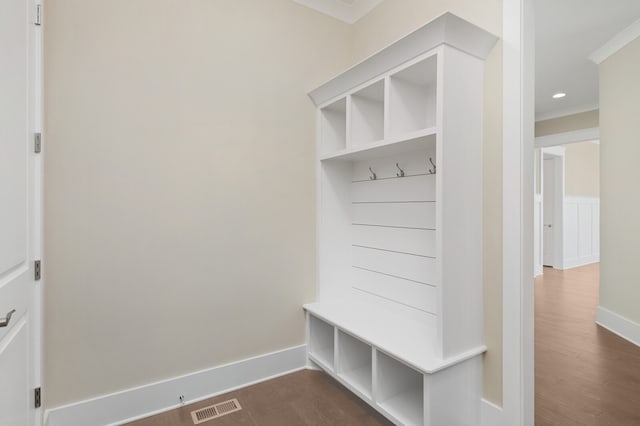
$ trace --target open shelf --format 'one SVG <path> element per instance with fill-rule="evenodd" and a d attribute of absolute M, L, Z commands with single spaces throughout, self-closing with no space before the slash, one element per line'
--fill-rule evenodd
<path fill-rule="evenodd" d="M 339 330 L 338 345 L 339 356 L 338 365 L 338 376 L 344 380 L 364 395 L 371 399 L 372 379 L 372 350 L 371 346 Z"/>
<path fill-rule="evenodd" d="M 356 146 L 376 142 L 384 139 L 384 79 L 373 84 L 352 94 L 351 97 L 351 145 Z"/>
<path fill-rule="evenodd" d="M 325 107 L 320 110 L 321 148 L 321 153 L 329 153 L 345 149 L 346 145 L 346 136 L 347 132 L 346 117 L 346 98 L 343 98 Z"/>
<path fill-rule="evenodd" d="M 311 315 L 309 317 L 309 356 L 313 358 L 316 362 L 325 368 L 332 369 L 334 368 L 334 327 L 331 325 Z"/>
<path fill-rule="evenodd" d="M 350 161 L 363 159 L 376 158 L 415 151 L 419 149 L 424 148 L 430 144 L 435 144 L 436 140 L 436 128 L 429 128 L 406 135 L 402 138 L 391 138 L 378 142 L 365 145 L 360 145 L 325 154 L 320 157 L 320 161 L 331 160 L 345 160 Z"/>
<path fill-rule="evenodd" d="M 377 359 L 377 391 L 376 398 L 377 402 L 385 411 L 405 425 L 424 425 L 424 378 L 423 374 L 410 368 L 385 354 L 379 351 L 376 353 Z"/>
<path fill-rule="evenodd" d="M 392 75 L 389 80 L 389 131 L 391 136 L 399 136 L 436 126 L 436 113 L 437 61 L 435 55 L 428 58 Z"/>

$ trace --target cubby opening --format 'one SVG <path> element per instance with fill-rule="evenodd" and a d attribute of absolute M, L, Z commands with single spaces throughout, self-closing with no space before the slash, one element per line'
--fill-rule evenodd
<path fill-rule="evenodd" d="M 311 315 L 309 317 L 309 335 L 309 354 L 318 362 L 322 364 L 325 368 L 333 369 L 334 363 L 334 327 L 331 325 Z"/>
<path fill-rule="evenodd" d="M 382 80 L 352 94 L 351 99 L 351 145 L 361 145 L 383 140 L 384 138 L 384 80 Z"/>
<path fill-rule="evenodd" d="M 432 56 L 390 76 L 389 101 L 389 126 L 390 136 L 395 137 L 430 128 L 436 125 L 437 62 L 436 56 Z"/>
<path fill-rule="evenodd" d="M 377 351 L 377 388 L 376 399 L 378 404 L 386 411 L 405 425 L 424 425 L 424 420 L 424 377 L 422 373 L 416 371 L 382 352 Z"/>
<path fill-rule="evenodd" d="M 347 122 L 346 117 L 346 98 L 343 98 L 325 107 L 320 110 L 321 118 L 321 149 L 323 154 L 327 154 L 345 149 L 346 145 Z"/>
<path fill-rule="evenodd" d="M 339 341 L 338 350 L 339 354 L 338 369 L 338 375 L 368 398 L 371 398 L 372 380 L 372 350 L 371 346 L 341 331 L 339 333 Z"/>

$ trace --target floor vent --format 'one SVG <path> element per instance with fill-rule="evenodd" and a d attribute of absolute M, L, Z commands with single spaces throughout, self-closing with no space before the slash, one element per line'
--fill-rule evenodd
<path fill-rule="evenodd" d="M 194 424 L 200 424 L 240 410 L 242 409 L 237 399 L 230 399 L 232 400 L 225 401 L 190 412 Z"/>

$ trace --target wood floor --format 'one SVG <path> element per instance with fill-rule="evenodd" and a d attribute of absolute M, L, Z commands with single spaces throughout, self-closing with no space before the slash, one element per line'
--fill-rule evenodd
<path fill-rule="evenodd" d="M 566 426 L 609 425 L 615 426 L 640 425 L 640 348 L 595 324 L 595 313 L 598 302 L 599 264 L 562 271 L 545 268 L 543 276 L 537 278 L 535 284 L 535 409 L 537 426 L 558 425 Z"/>
<path fill-rule="evenodd" d="M 323 372 L 306 370 L 288 375 L 222 395 L 214 398 L 131 423 L 127 426 L 194 426 L 190 415 L 191 411 L 233 398 L 237 398 L 243 410 L 203 423 L 202 426 L 238 426 L 242 425 L 253 426 L 301 426 L 305 425 L 330 426 L 362 425 L 367 426 L 390 426 L 390 422 Z"/>

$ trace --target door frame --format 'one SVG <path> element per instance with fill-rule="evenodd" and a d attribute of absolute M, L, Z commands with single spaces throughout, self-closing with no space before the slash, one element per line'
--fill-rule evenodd
<path fill-rule="evenodd" d="M 29 227 L 30 239 L 30 247 L 29 260 L 33 263 L 36 259 L 41 261 L 41 279 L 34 282 L 31 324 L 31 384 L 34 389 L 40 387 L 44 396 L 44 374 L 43 343 L 44 339 L 43 328 L 44 321 L 43 314 L 43 290 L 45 282 L 45 263 L 43 245 L 43 217 L 44 186 L 43 167 L 46 143 L 43 127 L 44 107 L 44 69 L 43 65 L 44 55 L 43 31 L 44 23 L 44 0 L 27 0 L 31 5 L 31 28 L 29 52 L 31 79 L 30 95 L 33 105 L 30 110 L 30 134 L 41 133 L 41 152 L 36 154 L 30 147 L 30 181 L 31 196 L 29 201 L 31 214 Z M 45 406 L 43 397 L 41 407 L 34 410 L 32 425 L 43 426 Z M 40 10 L 40 23 L 36 25 L 38 6 Z"/>
<path fill-rule="evenodd" d="M 565 188 L 565 155 L 566 149 L 561 146 L 541 148 L 542 161 L 544 162 L 545 155 L 551 157 L 554 164 L 554 196 L 553 221 L 554 225 L 553 232 L 553 261 L 551 266 L 555 269 L 564 269 L 564 210 Z M 542 202 L 541 207 L 544 212 L 544 167 L 542 162 L 541 169 L 541 186 Z M 537 232 L 540 232 L 541 241 L 544 245 L 544 234 L 542 226 Z"/>
<path fill-rule="evenodd" d="M 503 168 L 503 234 L 502 238 L 503 326 L 503 424 L 511 426 L 534 426 L 534 348 L 533 271 L 534 135 L 534 73 L 535 57 L 533 0 L 503 0 L 503 32 L 502 36 L 503 58 L 503 114 Z"/>

